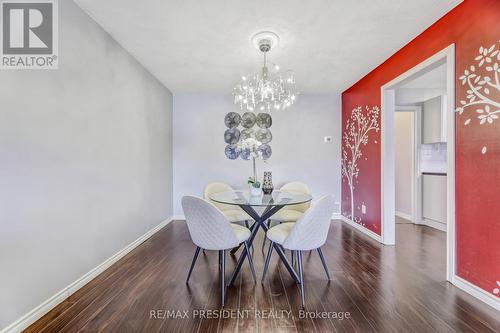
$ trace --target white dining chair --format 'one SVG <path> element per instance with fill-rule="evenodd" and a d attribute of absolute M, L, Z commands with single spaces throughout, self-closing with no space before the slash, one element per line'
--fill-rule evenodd
<path fill-rule="evenodd" d="M 266 258 L 262 279 L 263 281 L 267 272 L 274 244 L 278 244 L 284 248 L 292 251 L 297 257 L 298 262 L 299 278 L 302 306 L 304 306 L 304 285 L 303 272 L 302 251 L 317 250 L 328 279 L 330 281 L 330 276 L 327 265 L 320 247 L 324 245 L 327 239 L 328 232 L 332 215 L 334 208 L 334 199 L 332 195 L 328 195 L 323 197 L 314 205 L 304 213 L 302 217 L 298 219 L 296 223 L 284 223 L 274 226 L 267 231 L 266 236 L 271 241 Z"/>
<path fill-rule="evenodd" d="M 231 191 L 234 189 L 227 184 L 220 182 L 212 182 L 207 185 L 204 190 L 204 199 L 209 201 L 217 207 L 231 223 L 235 223 L 244 222 L 246 227 L 249 228 L 249 221 L 252 218 L 247 214 L 240 208 L 236 206 L 229 205 L 216 202 L 210 199 L 211 194 L 226 192 Z"/>
<path fill-rule="evenodd" d="M 235 247 L 242 243 L 244 244 L 254 282 L 256 278 L 251 254 L 249 250 L 248 241 L 251 234 L 249 229 L 241 225 L 230 223 L 220 210 L 216 206 L 209 202 L 200 198 L 192 196 L 184 196 L 182 199 L 182 205 L 190 235 L 193 242 L 197 247 L 187 276 L 186 283 L 188 283 L 197 259 L 200 249 L 209 250 L 215 250 L 219 251 L 219 263 L 221 286 L 221 303 L 224 307 L 225 293 L 225 251 Z"/>
<path fill-rule="evenodd" d="M 271 227 L 273 221 L 280 223 L 296 222 L 303 215 L 305 211 L 310 208 L 310 201 L 305 203 L 287 206 L 278 211 L 272 218 L 267 221 L 268 227 Z M 305 183 L 297 181 L 293 181 L 285 184 L 278 191 L 284 192 L 304 194 L 310 194 L 309 187 Z M 262 247 L 263 249 L 267 238 L 264 238 Z"/>
<path fill-rule="evenodd" d="M 310 207 L 310 201 L 305 203 L 287 206 L 282 209 L 275 214 L 272 218 L 273 221 L 276 221 L 281 223 L 286 222 L 296 222 Z M 297 181 L 293 181 L 286 184 L 279 189 L 279 191 L 284 192 L 296 193 L 305 194 L 310 194 L 309 187 L 305 183 Z"/>

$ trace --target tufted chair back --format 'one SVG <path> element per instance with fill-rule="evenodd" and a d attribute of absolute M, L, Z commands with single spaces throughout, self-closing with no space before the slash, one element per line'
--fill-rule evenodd
<path fill-rule="evenodd" d="M 210 195 L 217 193 L 232 191 L 233 189 L 232 187 L 227 184 L 220 182 L 212 182 L 207 185 L 204 190 L 204 199 L 210 202 L 216 206 L 216 207 L 222 211 L 233 210 L 235 209 L 235 207 L 215 202 L 211 200 L 210 199 Z"/>
<path fill-rule="evenodd" d="M 290 182 L 286 184 L 280 188 L 280 191 L 287 192 L 305 194 L 310 194 L 310 191 L 308 187 L 305 183 L 294 181 L 295 182 Z M 296 210 L 302 212 L 304 212 L 308 210 L 310 206 L 310 202 L 309 202 L 301 204 L 286 206 L 285 209 L 291 209 Z"/>
<path fill-rule="evenodd" d="M 323 197 L 314 205 L 308 210 L 304 214 L 295 224 L 295 225 L 283 243 L 284 248 L 292 250 L 309 250 L 316 249 L 322 246 L 326 241 L 334 207 L 334 199 L 332 195 L 328 195 Z"/>
<path fill-rule="evenodd" d="M 238 246 L 239 242 L 231 226 L 229 221 L 225 218 L 223 214 L 216 206 L 209 202 L 200 198 L 192 196 L 184 196 L 182 199 L 182 205 L 190 235 L 194 244 L 204 249 L 211 250 L 220 250 L 232 248 Z"/>

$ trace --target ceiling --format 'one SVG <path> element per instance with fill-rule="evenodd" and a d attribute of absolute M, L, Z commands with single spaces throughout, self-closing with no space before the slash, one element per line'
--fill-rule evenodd
<path fill-rule="evenodd" d="M 446 62 L 433 69 L 421 75 L 414 78 L 411 78 L 408 82 L 403 84 L 398 88 L 425 89 L 439 89 L 446 90 L 447 81 L 446 68 Z"/>
<path fill-rule="evenodd" d="M 157 78 L 174 93 L 198 92 L 229 92 L 242 75 L 255 72 L 261 67 L 262 57 L 250 42 L 250 37 L 257 32 L 270 29 L 280 36 L 280 45 L 270 53 L 269 59 L 285 69 L 292 68 L 296 73 L 299 91 L 303 93 L 330 93 L 343 91 L 382 62 L 458 4 L 462 0 L 420 0 L 416 1 L 394 0 L 282 0 L 276 1 L 254 0 L 250 1 L 218 0 L 203 1 L 187 0 L 76 0 L 76 2 Z"/>

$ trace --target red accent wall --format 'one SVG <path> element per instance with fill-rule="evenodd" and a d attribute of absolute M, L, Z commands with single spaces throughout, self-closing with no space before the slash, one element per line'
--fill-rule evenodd
<path fill-rule="evenodd" d="M 478 103 L 479 99 L 472 99 L 473 104 L 456 116 L 456 221 L 457 275 L 499 297 L 500 279 L 500 119 L 495 117 L 500 101 L 500 90 L 495 89 L 495 75 L 500 75 L 500 70 L 493 68 L 495 62 L 500 66 L 500 53 L 495 53 L 500 47 L 500 0 L 465 0 L 404 47 L 342 94 L 343 134 L 346 129 L 346 122 L 354 108 L 361 106 L 381 106 L 380 87 L 451 44 L 455 42 L 456 60 L 456 107 L 471 102 L 471 92 L 467 82 L 462 85 L 464 71 L 474 65 L 474 73 L 482 77 L 476 81 L 476 75 L 469 79 L 473 85 L 489 89 L 479 92 L 486 98 L 494 101 L 486 112 L 484 103 Z M 369 142 L 363 149 L 363 157 L 358 164 L 359 170 L 355 191 L 355 215 L 365 227 L 379 234 L 381 229 L 381 161 L 380 132 L 370 134 Z M 342 190 L 342 211 L 344 215 L 350 214 L 350 191 L 347 183 L 343 177 Z M 480 67 L 480 46 L 486 48 L 489 60 L 487 58 Z M 361 204 L 367 205 L 367 214 L 361 214 Z M 484 76 L 490 77 L 491 81 L 482 83 Z"/>

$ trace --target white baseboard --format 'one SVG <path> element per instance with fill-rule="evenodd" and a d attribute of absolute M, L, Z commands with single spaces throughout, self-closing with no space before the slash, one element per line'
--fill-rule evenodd
<path fill-rule="evenodd" d="M 424 225 L 425 225 L 436 229 L 442 231 L 446 232 L 447 230 L 447 225 L 444 223 L 439 222 L 432 220 L 424 218 L 417 224 Z"/>
<path fill-rule="evenodd" d="M 490 306 L 499 311 L 500 311 L 500 300 L 499 298 L 476 286 L 460 277 L 456 275 L 453 278 L 452 284 L 469 294 Z"/>
<path fill-rule="evenodd" d="M 366 235 L 379 242 L 382 243 L 382 241 L 381 236 L 368 229 L 357 223 L 344 216 L 341 217 L 342 221 L 358 230 Z"/>
<path fill-rule="evenodd" d="M 332 216 L 332 220 L 342 220 L 342 215 L 339 213 L 333 213 Z"/>
<path fill-rule="evenodd" d="M 61 290 L 38 306 L 11 324 L 0 331 L 0 333 L 14 333 L 21 332 L 32 324 L 82 287 L 103 272 L 112 265 L 149 238 L 170 222 L 175 219 L 171 217 L 162 222 L 128 245 L 103 262 L 69 285 Z"/>
<path fill-rule="evenodd" d="M 413 222 L 413 219 L 412 215 L 398 211 L 395 211 L 395 215 L 399 217 L 410 221 Z"/>

